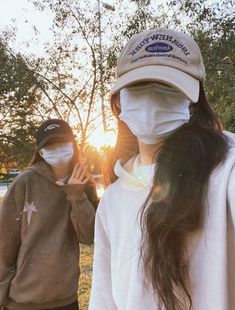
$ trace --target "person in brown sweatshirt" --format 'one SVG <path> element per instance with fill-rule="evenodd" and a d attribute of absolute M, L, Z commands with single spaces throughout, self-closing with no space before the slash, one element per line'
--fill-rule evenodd
<path fill-rule="evenodd" d="M 49 309 L 78 310 L 77 294 L 79 277 L 79 242 L 88 245 L 93 244 L 95 208 L 98 202 L 94 184 L 85 167 L 82 163 L 80 154 L 70 127 L 66 122 L 58 119 L 52 119 L 43 123 L 39 128 L 37 134 L 37 148 L 31 165 L 15 179 L 5 196 L 0 211 L 0 308 L 16 310 L 32 310 Z"/>

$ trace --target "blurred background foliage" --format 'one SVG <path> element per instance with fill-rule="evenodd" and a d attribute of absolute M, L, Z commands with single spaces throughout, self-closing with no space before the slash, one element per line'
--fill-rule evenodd
<path fill-rule="evenodd" d="M 105 152 L 110 149 L 110 145 L 92 146 L 88 139 L 102 123 L 104 134 L 115 131 L 115 126 L 109 106 L 110 89 L 115 77 L 115 70 L 117 59 L 122 47 L 131 36 L 143 30 L 158 27 L 167 27 L 180 30 L 192 35 L 200 46 L 205 64 L 207 74 L 205 82 L 205 87 L 209 101 L 221 120 L 225 129 L 235 132 L 235 59 L 235 43 L 233 1 L 223 0 L 219 2 L 206 0 L 179 0 L 169 1 L 160 5 L 155 1 L 128 0 L 124 1 L 116 0 L 115 6 L 98 1 L 38 0 L 33 2 L 37 10 L 43 11 L 50 10 L 54 17 L 52 29 L 53 37 L 53 44 L 45 44 L 45 53 L 43 57 L 27 54 L 23 54 L 12 48 L 10 42 L 14 41 L 14 31 L 7 30 L 0 32 L 0 164 L 14 164 L 18 167 L 22 168 L 28 165 L 33 154 L 35 132 L 40 123 L 50 117 L 63 118 L 71 124 L 77 137 L 78 144 L 84 153 L 91 168 L 96 174 L 100 172 Z"/>

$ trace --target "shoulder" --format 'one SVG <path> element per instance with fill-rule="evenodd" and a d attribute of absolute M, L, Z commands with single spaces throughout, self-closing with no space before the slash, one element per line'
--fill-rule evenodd
<path fill-rule="evenodd" d="M 34 176 L 34 172 L 28 168 L 27 168 L 16 177 L 15 182 L 23 182 L 31 178 L 32 176 L 33 174 Z"/>
<path fill-rule="evenodd" d="M 31 176 L 33 172 L 29 170 L 24 170 L 26 171 L 21 172 L 14 180 L 11 185 L 12 189 L 13 187 L 17 187 L 25 184 L 28 179 L 32 177 Z"/>
<path fill-rule="evenodd" d="M 119 180 L 116 180 L 116 181 L 108 186 L 105 190 L 99 203 L 97 211 L 99 213 L 106 213 L 107 211 L 107 209 L 109 209 L 114 205 L 116 200 L 117 200 L 117 195 L 118 191 L 116 190 L 119 185 Z"/>
<path fill-rule="evenodd" d="M 218 166 L 213 170 L 210 176 L 209 183 L 211 189 L 212 187 L 212 191 L 216 191 L 216 192 L 220 189 L 226 191 L 228 187 L 228 183 L 231 173 L 234 168 L 235 164 L 235 147 L 231 146 L 229 146 L 229 148 L 225 156 Z"/>
<path fill-rule="evenodd" d="M 226 161 L 228 161 L 229 169 L 229 174 L 228 187 L 228 191 L 231 195 L 232 193 L 234 198 L 235 198 L 235 144 L 230 149 Z M 233 142 L 235 143 L 235 141 Z M 235 201 L 234 202 L 235 204 Z"/>
<path fill-rule="evenodd" d="M 232 194 L 235 194 L 235 162 L 234 165 L 231 170 L 230 172 L 228 184 L 228 192 Z"/>
<path fill-rule="evenodd" d="M 104 193 L 102 197 L 103 200 L 105 201 L 109 201 L 111 199 L 116 198 L 113 196 L 117 195 L 117 189 L 119 189 L 120 185 L 120 179 L 115 180 L 112 184 L 108 185 L 104 192 Z"/>
<path fill-rule="evenodd" d="M 11 202 L 15 201 L 18 197 L 22 197 L 25 193 L 26 189 L 26 181 L 25 172 L 21 172 L 14 180 L 11 184 L 6 193 L 4 197 L 4 202 Z"/>
<path fill-rule="evenodd" d="M 15 179 L 11 185 L 11 188 L 22 187 L 22 186 L 26 186 L 27 183 L 30 183 L 34 174 L 32 170 L 27 170 L 29 169 L 25 170 L 18 175 Z"/>
<path fill-rule="evenodd" d="M 227 193 L 227 197 L 228 207 L 231 213 L 232 218 L 234 223 L 235 223 L 235 163 L 233 167 L 231 170 L 228 181 Z"/>
<path fill-rule="evenodd" d="M 225 160 L 225 165 L 228 164 L 226 165 L 231 165 L 231 167 L 234 166 L 235 162 L 235 142 L 234 140 L 234 144 L 231 144 L 230 142 L 230 147 L 228 151 L 228 153 Z"/>
<path fill-rule="evenodd" d="M 230 173 L 233 168 L 235 164 L 235 145 L 230 145 L 229 149 L 228 150 L 227 154 L 224 160 L 221 164 L 216 170 L 226 171 L 227 174 L 230 175 Z"/>
<path fill-rule="evenodd" d="M 229 142 L 230 146 L 231 147 L 235 147 L 235 134 L 231 132 L 227 131 L 223 131 L 223 133 L 227 138 Z"/>
<path fill-rule="evenodd" d="M 26 169 L 18 175 L 11 184 L 7 192 L 6 197 L 17 194 L 17 195 L 21 192 L 25 192 L 26 188 L 27 187 L 32 183 L 32 179 L 34 175 L 34 173 L 33 171 L 29 169 Z"/>

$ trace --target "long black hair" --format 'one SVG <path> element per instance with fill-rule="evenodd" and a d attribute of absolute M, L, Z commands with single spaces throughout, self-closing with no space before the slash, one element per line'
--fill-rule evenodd
<path fill-rule="evenodd" d="M 185 254 L 186 237 L 201 227 L 209 177 L 214 169 L 220 165 L 225 159 L 228 151 L 228 142 L 222 131 L 221 124 L 207 102 L 202 82 L 200 85 L 199 101 L 192 106 L 192 115 L 189 122 L 178 129 L 168 138 L 164 142 L 156 158 L 157 162 L 152 191 L 147 198 L 151 198 L 151 203 L 147 200 L 143 207 L 141 215 L 142 245 L 140 256 L 143 260 L 144 266 L 144 282 L 152 286 L 159 302 L 160 307 L 170 310 L 192 309 L 192 302 L 190 289 L 189 268 L 187 258 Z M 137 141 L 123 123 L 119 119 L 120 130 L 114 151 L 110 156 L 105 168 L 105 179 L 112 183 L 116 178 L 113 172 L 113 167 L 116 160 L 120 158 L 125 162 L 128 158 L 128 154 L 132 156 L 139 151 Z M 112 108 L 117 117 L 120 112 L 118 103 L 119 98 L 117 94 L 111 100 Z M 130 142 L 132 140 L 132 148 Z"/>

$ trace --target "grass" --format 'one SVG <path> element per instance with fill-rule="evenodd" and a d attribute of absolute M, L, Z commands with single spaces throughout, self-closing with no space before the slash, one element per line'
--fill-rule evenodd
<path fill-rule="evenodd" d="M 92 272 L 93 252 L 93 246 L 86 246 L 82 245 L 81 248 L 80 264 L 81 272 L 79 287 L 79 299 L 78 297 L 79 303 L 79 309 L 82 310 L 87 310 L 88 308 L 89 299 L 91 286 Z"/>

